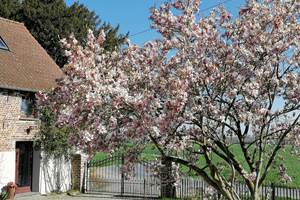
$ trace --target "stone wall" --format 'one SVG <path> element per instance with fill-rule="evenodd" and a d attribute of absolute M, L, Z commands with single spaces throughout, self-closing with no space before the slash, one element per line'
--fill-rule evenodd
<path fill-rule="evenodd" d="M 38 130 L 38 120 L 31 118 L 23 118 L 21 114 L 21 106 L 22 98 L 20 94 L 16 92 L 12 93 L 12 92 L 9 93 L 0 89 L 0 152 L 15 151 L 15 141 L 30 141 Z"/>
<path fill-rule="evenodd" d="M 21 108 L 22 98 L 20 93 L 0 89 L 0 189 L 9 182 L 15 181 L 15 149 L 16 141 L 32 141 L 34 135 L 38 130 L 38 120 L 30 118 L 22 118 L 21 113 Z"/>

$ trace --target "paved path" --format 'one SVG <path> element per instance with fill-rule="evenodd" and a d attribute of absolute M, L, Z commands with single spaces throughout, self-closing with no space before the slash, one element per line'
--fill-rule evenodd
<path fill-rule="evenodd" d="M 136 200 L 140 200 L 140 198 L 131 198 L 133 197 L 128 198 L 124 197 L 125 198 L 120 198 L 108 195 L 104 195 L 96 194 L 98 195 L 86 194 L 80 194 L 75 196 L 71 196 L 64 194 L 50 194 L 46 196 L 43 196 L 36 193 L 29 193 L 27 194 L 21 195 L 17 195 L 15 199 L 18 200 L 120 200 L 129 199 Z"/>

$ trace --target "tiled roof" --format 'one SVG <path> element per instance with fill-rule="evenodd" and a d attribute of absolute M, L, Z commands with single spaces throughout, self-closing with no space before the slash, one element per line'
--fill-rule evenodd
<path fill-rule="evenodd" d="M 34 38 L 27 29 L 24 24 L 2 18 L 0 18 L 0 36 L 9 48 L 9 50 L 0 49 L 0 88 L 30 91 L 46 90 L 55 86 L 55 79 L 62 77 L 63 73 L 53 60 Z"/>

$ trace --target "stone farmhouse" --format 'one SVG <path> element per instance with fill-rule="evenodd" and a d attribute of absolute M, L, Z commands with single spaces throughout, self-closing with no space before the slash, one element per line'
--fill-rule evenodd
<path fill-rule="evenodd" d="M 69 190 L 71 186 L 71 161 L 64 162 L 59 164 L 53 160 L 45 160 L 42 152 L 33 148 L 33 135 L 38 132 L 39 121 L 36 117 L 34 108 L 35 98 L 35 92 L 42 90 L 46 90 L 55 86 L 55 79 L 62 77 L 63 73 L 43 48 L 39 44 L 22 23 L 0 18 L 0 189 L 9 182 L 14 182 L 18 185 L 17 193 L 26 192 L 39 192 L 43 194 L 56 190 L 58 186 L 61 191 Z"/>

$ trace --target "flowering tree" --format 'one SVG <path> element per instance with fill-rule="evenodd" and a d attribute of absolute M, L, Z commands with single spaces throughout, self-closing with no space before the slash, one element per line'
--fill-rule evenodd
<path fill-rule="evenodd" d="M 59 124 L 68 124 L 77 130 L 71 135 L 70 142 L 90 153 L 113 150 L 122 146 L 132 152 L 130 159 L 135 159 L 147 144 L 152 143 L 164 157 L 170 161 L 184 165 L 203 179 L 228 199 L 239 199 L 232 186 L 237 176 L 243 179 L 251 193 L 252 199 L 259 199 L 260 188 L 266 177 L 279 150 L 287 143 L 297 146 L 300 142 L 299 132 L 300 86 L 299 66 L 300 58 L 300 1 L 264 0 L 260 1 L 250 0 L 235 19 L 231 19 L 230 14 L 223 8 L 213 11 L 206 17 L 198 17 L 199 0 L 176 0 L 151 9 L 152 26 L 161 34 L 161 38 L 147 43 L 142 47 L 131 45 L 120 52 L 107 52 L 101 47 L 106 38 L 102 32 L 97 39 L 89 32 L 87 47 L 80 47 L 74 37 L 63 41 L 70 62 L 65 67 L 66 76 L 58 82 L 58 86 L 51 93 L 39 94 L 39 104 L 49 106 L 58 114 Z M 246 164 L 242 164 L 232 152 L 233 140 L 237 142 Z M 231 169 L 231 176 L 226 176 L 221 172 L 224 167 Z M 223 162 L 216 162 L 212 159 L 213 155 Z M 198 159 L 202 157 L 203 163 L 197 164 Z"/>

